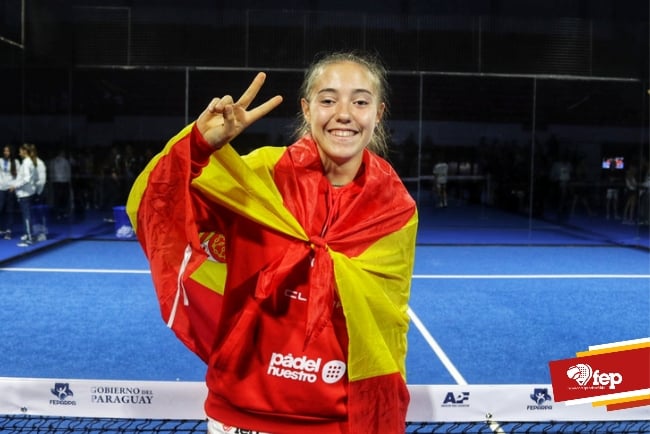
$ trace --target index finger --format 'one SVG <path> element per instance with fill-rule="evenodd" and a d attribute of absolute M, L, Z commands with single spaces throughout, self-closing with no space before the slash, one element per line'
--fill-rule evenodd
<path fill-rule="evenodd" d="M 253 80 L 249 86 L 240 97 L 235 104 L 245 109 L 247 108 L 257 95 L 259 91 L 264 83 L 267 75 L 263 72 L 259 72 Z"/>
<path fill-rule="evenodd" d="M 280 104 L 283 100 L 282 96 L 276 95 L 257 107 L 256 107 L 248 112 L 248 116 L 251 123 L 261 118 L 267 114 Z"/>

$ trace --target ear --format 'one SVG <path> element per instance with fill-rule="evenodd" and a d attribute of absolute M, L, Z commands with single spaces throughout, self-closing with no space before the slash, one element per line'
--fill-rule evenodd
<path fill-rule="evenodd" d="M 311 122 L 310 121 L 310 114 L 309 103 L 305 98 L 301 98 L 300 102 L 303 115 L 307 123 Z"/>
<path fill-rule="evenodd" d="M 380 103 L 378 107 L 376 121 L 379 122 L 380 122 L 382 118 L 385 111 L 386 105 L 383 101 L 382 103 Z"/>

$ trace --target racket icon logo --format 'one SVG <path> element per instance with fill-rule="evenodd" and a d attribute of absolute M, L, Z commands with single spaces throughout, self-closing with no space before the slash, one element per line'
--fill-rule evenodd
<path fill-rule="evenodd" d="M 587 382 L 592 377 L 593 371 L 590 365 L 586 364 L 577 364 L 572 366 L 566 371 L 568 378 L 575 380 L 580 386 L 584 386 Z"/>
<path fill-rule="evenodd" d="M 321 376 L 323 381 L 327 384 L 331 384 L 335 383 L 341 379 L 345 375 L 346 369 L 346 364 L 342 361 L 337 360 L 333 360 L 326 363 L 323 367 Z"/>

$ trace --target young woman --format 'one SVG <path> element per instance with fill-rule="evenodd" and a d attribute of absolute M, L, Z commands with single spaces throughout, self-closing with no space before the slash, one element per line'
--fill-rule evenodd
<path fill-rule="evenodd" d="M 4 145 L 2 157 L 0 160 L 1 165 L 0 170 L 0 232 L 4 237 L 4 239 L 10 240 L 12 236 L 12 230 L 14 215 L 15 194 L 11 187 L 17 177 L 20 166 L 19 161 L 15 158 L 13 148 L 9 145 Z"/>
<path fill-rule="evenodd" d="M 33 243 L 32 225 L 31 216 L 31 208 L 34 197 L 36 193 L 37 173 L 37 159 L 31 152 L 31 146 L 28 144 L 22 144 L 19 148 L 19 155 L 21 159 L 20 169 L 16 178 L 11 184 L 10 190 L 15 192 L 21 213 L 25 232 L 21 237 L 18 246 L 27 247 Z"/>
<path fill-rule="evenodd" d="M 126 207 L 150 263 L 164 318 L 177 335 L 206 362 L 208 394 L 205 404 L 209 433 L 228 433 L 234 427 L 251 432 L 278 433 L 403 433 L 409 397 L 405 377 L 406 336 L 408 328 L 407 306 L 414 256 L 417 216 L 415 203 L 390 165 L 377 154 L 385 152 L 386 72 L 372 57 L 351 53 L 338 53 L 322 58 L 308 69 L 301 90 L 301 123 L 297 141 L 286 147 L 263 147 L 241 158 L 228 144 L 251 124 L 282 103 L 279 95 L 254 108 L 249 107 L 266 79 L 261 72 L 237 101 L 228 95 L 212 100 L 196 122 L 183 129 L 147 167 L 135 183 Z"/>

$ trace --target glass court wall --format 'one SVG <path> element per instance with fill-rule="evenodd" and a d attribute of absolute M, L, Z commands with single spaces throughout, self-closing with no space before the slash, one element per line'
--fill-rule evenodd
<path fill-rule="evenodd" d="M 260 99 L 280 93 L 286 98 L 282 106 L 253 126 L 233 144 L 241 153 L 261 145 L 289 145 L 298 108 L 297 91 L 305 66 L 321 51 L 359 48 L 379 52 L 390 70 L 391 95 L 388 119 L 393 141 L 390 159 L 419 204 L 422 223 L 453 231 L 479 227 L 504 231 L 531 231 L 553 225 L 606 235 L 611 225 L 622 225 L 626 198 L 625 175 L 631 167 L 639 184 L 648 174 L 648 38 L 647 19 L 635 22 L 569 18 L 527 18 L 321 12 L 294 10 L 220 10 L 213 6 L 179 9 L 173 6 L 99 6 L 73 6 L 58 9 L 35 1 L 26 12 L 24 47 L 3 43 L 1 55 L 9 61 L 1 65 L 0 138 L 5 144 L 36 143 L 42 159 L 51 159 L 62 148 L 74 166 L 69 230 L 89 220 L 110 218 L 113 206 L 123 205 L 134 177 L 149 158 L 163 147 L 167 139 L 196 117 L 212 97 L 242 92 L 259 69 L 269 74 Z M 449 164 L 448 207 L 439 210 L 432 169 L 440 160 Z M 647 204 L 637 203 L 629 223 L 634 229 L 631 244 L 647 238 Z M 611 190 L 617 190 L 618 203 L 611 201 Z"/>

